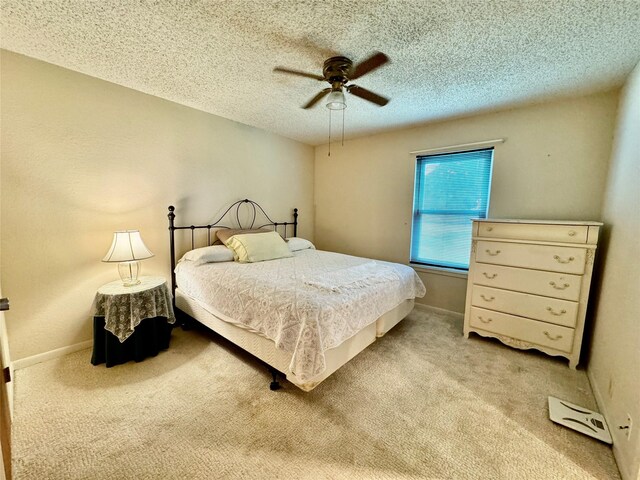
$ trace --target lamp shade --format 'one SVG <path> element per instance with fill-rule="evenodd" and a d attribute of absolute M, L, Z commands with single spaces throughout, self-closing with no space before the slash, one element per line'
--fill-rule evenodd
<path fill-rule="evenodd" d="M 135 261 L 153 257 L 154 255 L 146 246 L 143 241 L 138 230 L 129 230 L 125 231 L 118 231 L 114 233 L 113 242 L 108 252 L 102 261 L 105 262 L 122 262 Z"/>
<path fill-rule="evenodd" d="M 333 90 L 327 98 L 326 107 L 332 110 L 342 110 L 346 108 L 346 101 L 344 93 L 340 90 Z"/>

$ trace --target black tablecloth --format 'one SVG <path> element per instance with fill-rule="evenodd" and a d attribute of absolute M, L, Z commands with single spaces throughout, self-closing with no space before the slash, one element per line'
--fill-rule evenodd
<path fill-rule="evenodd" d="M 105 318 L 101 316 L 94 316 L 94 343 L 91 363 L 95 365 L 106 363 L 107 368 L 134 360 L 138 362 L 150 356 L 155 356 L 162 350 L 168 349 L 173 325 L 168 323 L 165 317 L 148 318 L 141 321 L 131 336 L 121 343 L 117 337 L 105 329 Z"/>

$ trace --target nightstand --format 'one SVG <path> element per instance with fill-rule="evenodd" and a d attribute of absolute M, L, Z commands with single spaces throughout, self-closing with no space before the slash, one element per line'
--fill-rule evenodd
<path fill-rule="evenodd" d="M 99 288 L 95 298 L 96 310 L 94 318 L 94 344 L 91 362 L 94 366 L 105 362 L 108 367 L 134 360 L 138 363 L 147 357 L 156 355 L 162 350 L 166 350 L 169 346 L 171 332 L 175 319 L 172 304 L 172 297 L 165 279 L 161 277 L 148 276 L 140 278 L 141 284 L 125 287 L 120 280 L 108 283 Z"/>

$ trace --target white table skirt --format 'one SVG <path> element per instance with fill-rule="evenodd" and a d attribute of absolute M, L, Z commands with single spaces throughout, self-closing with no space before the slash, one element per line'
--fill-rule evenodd
<path fill-rule="evenodd" d="M 175 317 L 172 306 L 172 296 L 168 288 L 166 281 L 163 277 L 141 277 L 141 284 L 129 287 L 123 286 L 121 281 L 114 281 L 100 287 L 96 295 L 96 316 L 105 316 L 105 328 L 123 342 L 131 335 L 144 318 L 165 317 L 169 323 L 175 323 Z"/>

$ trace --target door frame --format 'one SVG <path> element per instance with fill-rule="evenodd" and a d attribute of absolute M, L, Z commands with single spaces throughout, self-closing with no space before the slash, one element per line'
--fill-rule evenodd
<path fill-rule="evenodd" d="M 13 373 L 10 360 L 8 338 L 4 311 L 9 310 L 9 303 L 4 298 L 0 300 L 0 383 L 2 384 L 0 390 L 0 454 L 2 458 L 3 467 L 0 471 L 0 480 L 12 478 L 11 463 L 11 428 L 13 413 Z"/>

